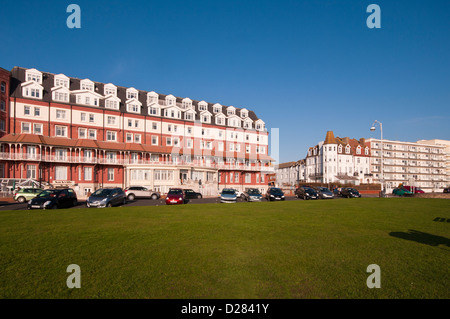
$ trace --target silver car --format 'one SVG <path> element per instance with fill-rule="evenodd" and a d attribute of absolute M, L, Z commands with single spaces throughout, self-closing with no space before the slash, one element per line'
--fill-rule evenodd
<path fill-rule="evenodd" d="M 234 189 L 230 189 L 224 188 L 226 189 L 223 189 L 220 195 L 220 202 L 223 203 L 236 203 L 237 201 L 237 195 L 235 190 Z"/>

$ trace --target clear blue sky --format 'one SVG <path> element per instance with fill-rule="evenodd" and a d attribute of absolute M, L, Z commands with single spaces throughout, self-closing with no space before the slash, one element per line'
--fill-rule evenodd
<path fill-rule="evenodd" d="M 266 122 L 267 128 L 280 128 L 280 162 L 304 158 L 308 147 L 324 139 L 327 130 L 333 130 L 337 136 L 362 137 L 379 137 L 379 131 L 373 133 L 368 130 L 375 119 L 381 121 L 385 138 L 412 141 L 435 138 L 450 139 L 450 0 L 417 0 L 399 1 L 371 0 L 251 1 L 241 0 L 177 1 L 173 0 L 151 1 L 17 1 L 3 1 L 0 13 L 0 67 L 7 69 L 20 66 L 102 82 L 141 89 L 254 110 Z M 81 29 L 68 29 L 66 8 L 71 2 L 81 6 Z M 381 29 L 368 29 L 366 8 L 373 2 L 381 7 Z"/>

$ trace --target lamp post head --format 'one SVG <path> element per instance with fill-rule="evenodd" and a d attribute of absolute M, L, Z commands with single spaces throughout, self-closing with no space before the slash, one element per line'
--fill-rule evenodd
<path fill-rule="evenodd" d="M 371 131 L 375 131 L 376 130 L 375 126 L 373 126 L 370 128 Z"/>

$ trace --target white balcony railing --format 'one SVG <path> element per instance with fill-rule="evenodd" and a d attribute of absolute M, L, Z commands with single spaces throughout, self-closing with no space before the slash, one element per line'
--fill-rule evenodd
<path fill-rule="evenodd" d="M 220 164 L 209 162 L 189 162 L 180 160 L 174 161 L 160 161 L 136 159 L 101 158 L 93 157 L 72 156 L 54 155 L 26 154 L 27 153 L 19 154 L 12 154 L 4 152 L 0 152 L 0 160 L 38 161 L 53 162 L 75 163 L 92 164 L 115 165 L 153 165 L 176 166 L 198 167 L 225 170 L 263 171 L 264 172 L 274 172 L 274 166 L 256 165 L 253 166 L 241 163 Z"/>

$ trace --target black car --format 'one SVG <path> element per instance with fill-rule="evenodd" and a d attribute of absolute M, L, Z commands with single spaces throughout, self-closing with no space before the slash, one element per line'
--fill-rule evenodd
<path fill-rule="evenodd" d="M 314 199 L 318 199 L 318 195 L 316 191 L 313 188 L 305 186 L 300 186 L 302 187 L 297 188 L 295 192 L 295 194 L 297 198 L 301 198 L 305 200 Z"/>
<path fill-rule="evenodd" d="M 189 189 L 185 189 L 184 191 L 185 199 L 200 199 L 202 198 L 202 194 L 194 191 L 195 190 Z"/>
<path fill-rule="evenodd" d="M 102 188 L 97 190 L 87 199 L 86 204 L 87 207 L 100 207 L 98 208 L 106 207 L 110 207 L 119 205 L 123 204 L 124 206 L 127 202 L 126 193 L 120 188 Z"/>
<path fill-rule="evenodd" d="M 260 189 L 254 188 L 247 188 L 243 193 L 241 196 L 242 199 L 245 200 L 249 202 L 260 201 L 262 200 L 262 195 L 259 190 Z"/>
<path fill-rule="evenodd" d="M 450 193 L 450 187 L 446 187 L 448 188 L 444 188 L 443 193 Z"/>
<path fill-rule="evenodd" d="M 273 187 L 268 189 L 265 196 L 266 200 L 272 201 L 277 200 L 285 200 L 284 192 L 279 188 L 278 188 Z"/>
<path fill-rule="evenodd" d="M 356 189 L 347 187 L 346 188 L 342 188 L 340 192 L 342 197 L 351 198 L 361 197 L 361 195 Z"/>
<path fill-rule="evenodd" d="M 76 194 L 74 190 L 69 188 L 67 189 L 53 189 L 45 190 L 37 196 L 28 202 L 27 209 L 52 209 L 65 208 L 69 207 L 76 206 L 78 202 Z"/>

